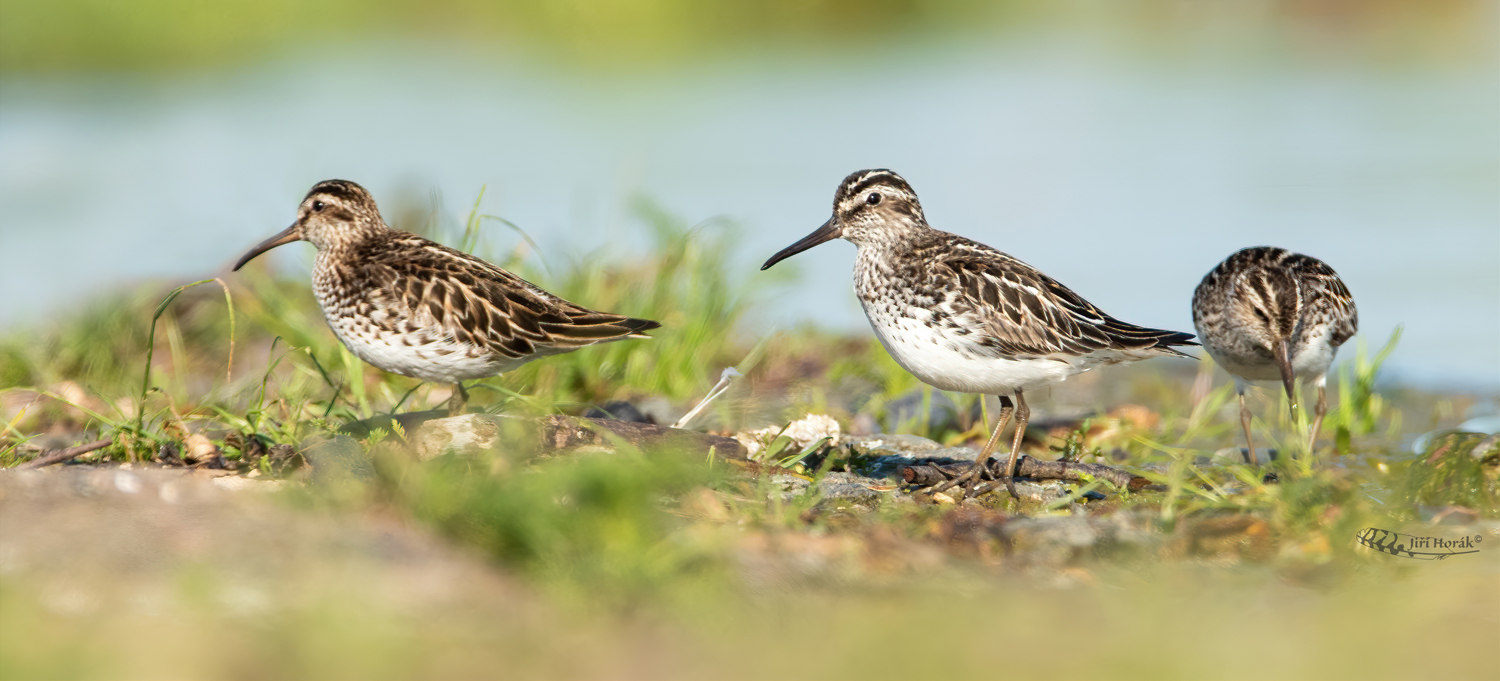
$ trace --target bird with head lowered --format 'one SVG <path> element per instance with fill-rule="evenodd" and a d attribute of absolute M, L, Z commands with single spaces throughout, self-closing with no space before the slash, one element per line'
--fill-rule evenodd
<path fill-rule="evenodd" d="M 1321 260 L 1275 247 L 1251 247 L 1235 252 L 1211 270 L 1195 289 L 1192 305 L 1194 324 L 1208 354 L 1236 380 L 1249 461 L 1257 462 L 1250 426 L 1251 418 L 1244 391 L 1254 381 L 1280 381 L 1286 391 L 1294 421 L 1297 413 L 1296 379 L 1311 379 L 1317 387 L 1318 398 L 1308 443 L 1309 451 L 1315 443 L 1327 410 L 1326 374 L 1339 347 L 1357 332 L 1358 318 L 1352 295 L 1334 270 Z"/>

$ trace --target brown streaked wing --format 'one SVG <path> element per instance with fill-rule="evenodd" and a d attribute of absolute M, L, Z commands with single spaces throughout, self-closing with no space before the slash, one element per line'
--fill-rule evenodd
<path fill-rule="evenodd" d="M 1309 283 L 1317 295 L 1319 304 L 1328 306 L 1330 313 L 1330 321 L 1335 327 L 1330 343 L 1337 348 L 1346 342 L 1357 332 L 1358 324 L 1357 309 L 1351 294 L 1347 287 L 1334 270 L 1324 262 L 1310 256 L 1303 256 L 1292 264 L 1302 282 Z"/>
<path fill-rule="evenodd" d="M 627 338 L 649 338 L 644 332 L 661 326 L 657 322 L 590 310 L 570 303 L 566 303 L 573 309 L 567 324 L 544 323 L 544 328 L 550 333 L 554 343 L 565 345 L 581 346 L 606 341 Z"/>
<path fill-rule="evenodd" d="M 1015 271 L 1006 263 L 983 258 L 959 256 L 942 259 L 935 269 L 942 286 L 956 292 L 948 301 L 953 313 L 977 319 L 985 329 L 978 345 L 992 351 L 995 356 L 1020 357 L 1043 357 L 1056 354 L 1081 354 L 1089 349 L 1086 343 L 1072 337 L 1073 324 L 1046 298 L 1025 290 L 1021 273 Z M 1043 287 L 1031 286 L 1040 293 Z"/>
<path fill-rule="evenodd" d="M 416 236 L 401 233 L 378 258 L 365 259 L 366 267 L 380 272 L 381 280 L 407 283 L 389 286 L 407 306 L 424 306 L 433 316 L 442 334 L 463 342 L 486 347 L 507 357 L 520 358 L 550 346 L 566 351 L 594 343 L 633 336 L 658 324 L 611 314 L 592 311 L 555 296 L 517 276 L 483 260 Z"/>
<path fill-rule="evenodd" d="M 1169 345 L 1195 345 L 1190 334 L 1137 326 L 1113 318 L 1060 283 L 1025 263 L 976 242 L 963 240 L 962 248 L 952 249 L 934 265 L 938 276 L 950 277 L 958 294 L 952 302 L 956 312 L 966 311 L 984 322 L 987 334 L 980 344 L 993 349 L 996 356 L 1029 358 L 1055 356 L 1084 356 L 1102 349 L 1137 350 L 1155 347 L 1171 350 Z"/>

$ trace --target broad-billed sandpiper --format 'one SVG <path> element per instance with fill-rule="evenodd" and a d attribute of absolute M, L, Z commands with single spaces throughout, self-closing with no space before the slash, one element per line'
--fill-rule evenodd
<path fill-rule="evenodd" d="M 975 489 L 978 476 L 1013 412 L 1017 423 L 1005 474 L 1005 486 L 1016 497 L 1013 479 L 1019 449 L 1030 414 L 1023 393 L 1099 366 L 1163 356 L 1186 356 L 1171 346 L 1195 344 L 1191 334 L 1140 327 L 1113 318 L 1042 272 L 991 247 L 929 227 L 914 191 L 904 179 L 888 169 L 863 170 L 847 176 L 836 193 L 831 218 L 811 234 L 771 257 L 761 269 L 832 239 L 844 238 L 858 248 L 853 274 L 855 291 L 878 338 L 898 363 L 921 380 L 939 389 L 998 396 L 1002 409 L 992 435 L 970 471 L 933 489 L 937 492 L 967 481 L 966 494 L 982 494 L 993 485 Z"/>
<path fill-rule="evenodd" d="M 462 381 L 497 375 L 543 356 L 559 354 L 597 343 L 646 336 L 643 332 L 660 327 L 657 322 L 590 310 L 556 296 L 488 262 L 421 237 L 387 227 L 371 195 L 354 181 L 330 180 L 315 185 L 302 202 L 294 224 L 253 248 L 236 263 L 235 270 L 271 248 L 301 239 L 318 248 L 312 275 L 314 293 L 330 326 L 340 341 L 361 359 L 383 370 L 428 381 L 454 384 L 456 388 L 449 405 L 450 414 L 463 413 L 467 398 Z"/>
<path fill-rule="evenodd" d="M 1326 375 L 1338 348 L 1357 332 L 1357 311 L 1350 292 L 1331 267 L 1315 258 L 1274 247 L 1251 247 L 1236 252 L 1212 269 L 1195 289 L 1192 306 L 1195 327 L 1209 355 L 1235 378 L 1250 462 L 1256 462 L 1245 391 L 1248 382 L 1281 380 L 1291 403 L 1292 415 L 1296 419 L 1295 379 L 1313 379 L 1319 393 L 1309 443 L 1309 450 L 1316 441 L 1326 410 Z"/>

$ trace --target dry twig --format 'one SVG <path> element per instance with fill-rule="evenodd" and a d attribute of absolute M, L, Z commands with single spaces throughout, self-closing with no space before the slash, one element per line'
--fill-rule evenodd
<path fill-rule="evenodd" d="M 1149 480 L 1120 469 L 1100 464 L 1038 460 L 1028 456 L 1022 456 L 1017 463 L 1016 477 L 1021 478 L 1082 482 L 1086 476 L 1108 481 L 1121 488 L 1137 491 L 1150 484 Z M 901 473 L 906 483 L 925 487 L 939 484 L 965 472 L 972 465 L 968 463 L 945 464 L 927 463 L 903 467 Z M 1004 466 L 1003 459 L 998 460 L 992 458 L 981 472 L 981 479 L 988 480 L 1001 479 L 1001 470 Z"/>
<path fill-rule="evenodd" d="M 41 453 L 37 458 L 20 465 L 18 468 L 37 468 L 66 461 L 73 458 L 105 447 L 112 443 L 113 439 L 104 439 L 61 450 L 53 450 Z"/>

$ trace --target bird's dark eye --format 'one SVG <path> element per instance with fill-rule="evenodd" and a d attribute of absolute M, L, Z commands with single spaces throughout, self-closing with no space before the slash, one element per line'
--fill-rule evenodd
<path fill-rule="evenodd" d="M 1269 323 L 1269 319 L 1266 313 L 1259 309 L 1255 309 L 1254 314 L 1264 323 Z"/>
<path fill-rule="evenodd" d="M 312 210 L 316 212 L 322 210 L 325 206 L 324 202 L 320 201 L 314 201 L 312 205 Z"/>
<path fill-rule="evenodd" d="M 882 199 L 882 195 L 878 192 L 871 192 L 866 198 L 866 203 L 871 206 L 876 205 L 880 203 Z"/>

